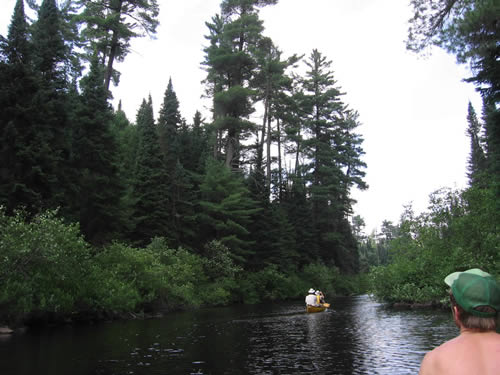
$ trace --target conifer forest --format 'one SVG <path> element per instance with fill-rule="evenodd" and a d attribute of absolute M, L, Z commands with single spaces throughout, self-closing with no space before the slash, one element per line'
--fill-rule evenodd
<path fill-rule="evenodd" d="M 211 100 L 211 116 L 205 119 L 199 111 L 191 120 L 181 116 L 173 78 L 166 85 L 162 103 L 153 103 L 146 93 L 134 119 L 128 119 L 121 107 L 111 107 L 113 87 L 120 84 L 117 63 L 126 60 L 135 37 L 154 36 L 159 25 L 159 0 L 16 0 L 7 34 L 0 37 L 0 322 L 15 322 L 73 316 L 152 311 L 234 303 L 250 303 L 300 297 L 313 285 L 319 285 L 329 295 L 371 292 L 380 299 L 411 302 L 440 300 L 444 290 L 438 277 L 459 268 L 478 266 L 500 276 L 499 248 L 500 144 L 498 35 L 493 0 L 411 0 L 414 13 L 406 46 L 417 53 L 432 44 L 455 54 L 459 63 L 470 63 L 473 75 L 467 78 L 482 93 L 483 109 L 469 108 L 468 127 L 471 149 L 467 168 L 470 185 L 463 192 L 443 189 L 430 196 L 432 210 L 416 216 L 409 207 L 398 223 L 384 222 L 381 235 L 364 235 L 362 217 L 353 216 L 351 190 L 369 188 L 364 180 L 366 168 L 358 112 L 344 101 L 341 83 L 336 80 L 331 60 L 315 48 L 306 56 L 285 56 L 266 33 L 258 9 L 276 4 L 278 0 L 221 0 L 220 13 L 207 20 L 203 60 L 205 96 Z"/>

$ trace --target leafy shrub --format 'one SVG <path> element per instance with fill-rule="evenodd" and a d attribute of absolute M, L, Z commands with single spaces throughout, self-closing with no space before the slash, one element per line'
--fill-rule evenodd
<path fill-rule="evenodd" d="M 288 279 L 277 270 L 277 266 L 271 265 L 259 271 L 250 273 L 243 273 L 237 280 L 237 292 L 240 300 L 246 303 L 253 304 L 265 301 L 270 301 L 287 298 L 288 292 Z"/>
<path fill-rule="evenodd" d="M 500 238 L 497 233 L 498 213 L 492 208 L 495 199 L 489 189 L 470 188 L 464 192 L 442 189 L 432 194 L 428 211 L 416 216 L 404 215 L 401 224 L 401 236 L 390 243 L 391 261 L 390 265 L 371 268 L 370 272 L 371 292 L 381 300 L 409 302 L 440 302 L 447 294 L 447 287 L 443 281 L 445 276 L 451 272 L 473 268 L 479 268 L 499 276 L 500 252 Z"/>
<path fill-rule="evenodd" d="M 165 288 L 160 295 L 162 302 L 171 308 L 190 306 L 198 306 L 202 304 L 203 300 L 202 294 L 198 288 L 205 283 L 207 278 L 204 272 L 203 261 L 200 256 L 181 248 L 175 250 L 167 247 L 165 239 L 157 238 L 147 247 L 156 254 L 163 267 L 163 276 L 165 284 Z"/>
<path fill-rule="evenodd" d="M 203 268 L 206 274 L 211 280 L 215 280 L 226 277 L 233 278 L 240 272 L 242 271 L 242 268 L 234 263 L 230 250 L 221 241 L 214 240 L 205 245 L 203 257 Z"/>
<path fill-rule="evenodd" d="M 101 251 L 94 259 L 99 277 L 94 281 L 102 285 L 94 285 L 99 293 L 96 298 L 102 308 L 107 310 L 132 311 L 138 307 L 158 299 L 162 290 L 166 288 L 166 281 L 164 277 L 165 267 L 161 263 L 157 255 L 149 249 L 137 249 L 118 243 L 114 243 Z"/>
<path fill-rule="evenodd" d="M 5 317 L 18 315 L 23 316 L 34 311 L 43 311 L 59 313 L 68 313 L 74 311 L 77 307 L 77 302 L 83 297 L 86 278 L 90 266 L 91 250 L 80 234 L 78 224 L 65 224 L 62 219 L 56 217 L 56 211 L 51 211 L 35 216 L 30 222 L 22 211 L 15 212 L 13 216 L 7 216 L 4 210 L 0 209 L 0 275 L 0 302 L 1 314 Z"/>

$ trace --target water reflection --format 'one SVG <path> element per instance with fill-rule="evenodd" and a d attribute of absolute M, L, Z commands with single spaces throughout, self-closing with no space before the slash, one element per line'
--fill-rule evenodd
<path fill-rule="evenodd" d="M 331 309 L 321 313 L 305 314 L 302 302 L 204 309 L 199 311 L 171 314 L 162 319 L 110 323 L 93 326 L 67 328 L 14 336 L 7 340 L 0 341 L 0 374 L 13 375 L 49 374 L 53 375 L 80 374 L 120 375 L 129 374 L 354 374 L 416 374 L 425 352 L 456 335 L 457 331 L 448 314 L 429 311 L 393 311 L 373 301 L 367 296 L 334 299 Z"/>

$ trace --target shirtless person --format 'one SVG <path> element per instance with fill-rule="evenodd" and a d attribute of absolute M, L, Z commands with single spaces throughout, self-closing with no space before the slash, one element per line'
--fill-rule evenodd
<path fill-rule="evenodd" d="M 496 334 L 500 308 L 500 285 L 491 275 L 478 269 L 472 269 L 464 272 L 456 272 L 449 275 L 445 278 L 445 283 L 451 287 L 450 297 L 454 321 L 460 329 L 460 335 L 436 348 L 425 355 L 421 365 L 419 375 L 500 375 L 500 334 Z"/>

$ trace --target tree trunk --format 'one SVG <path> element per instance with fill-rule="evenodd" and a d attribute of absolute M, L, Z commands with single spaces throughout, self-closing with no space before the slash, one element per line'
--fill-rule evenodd
<path fill-rule="evenodd" d="M 281 148 L 281 134 L 279 118 L 277 118 L 277 135 L 278 155 L 278 181 L 279 185 L 278 189 L 279 195 L 279 200 L 281 203 L 282 199 L 282 189 L 283 185 L 282 174 L 282 169 Z"/>
<path fill-rule="evenodd" d="M 269 102 L 268 97 L 269 96 L 268 91 L 269 91 L 267 86 L 264 102 L 264 114 L 262 128 L 261 138 L 258 142 L 257 158 L 256 162 L 256 166 L 259 171 L 262 166 L 263 160 L 263 152 L 264 142 L 266 134 L 267 118 Z"/>
<path fill-rule="evenodd" d="M 117 50 L 119 46 L 118 39 L 119 41 L 119 33 L 117 25 L 113 25 L 113 33 L 110 48 L 110 52 L 107 65 L 105 79 L 105 88 L 109 91 L 110 82 L 113 72 L 113 66 L 116 55 Z M 118 0 L 117 7 L 115 10 L 115 17 L 117 18 L 116 22 L 120 23 L 120 17 L 122 9 L 123 0 Z"/>
<path fill-rule="evenodd" d="M 297 177 L 298 177 L 299 162 L 300 150 L 300 142 L 301 141 L 297 140 L 296 145 L 295 166 L 295 170 L 294 172 Z M 298 137 L 299 139 L 300 137 L 300 132 L 299 130 Z"/>
<path fill-rule="evenodd" d="M 236 150 L 235 144 L 237 139 L 236 140 L 236 135 L 234 130 L 230 130 L 228 134 L 226 149 L 226 157 L 225 164 L 228 168 L 232 169 L 233 165 L 233 159 L 235 158 Z"/>
<path fill-rule="evenodd" d="M 268 124 L 267 139 L 267 162 L 266 169 L 267 173 L 266 180 L 266 191 L 268 195 L 270 193 L 271 177 L 271 138 L 272 133 L 271 124 L 271 115 L 269 110 L 268 117 L 268 121 L 267 119 Z"/>

